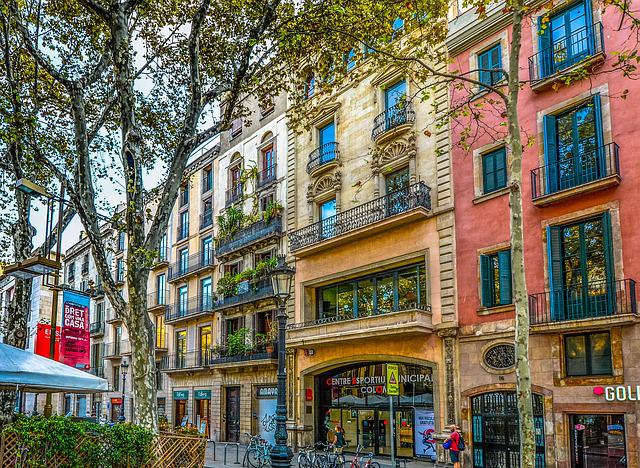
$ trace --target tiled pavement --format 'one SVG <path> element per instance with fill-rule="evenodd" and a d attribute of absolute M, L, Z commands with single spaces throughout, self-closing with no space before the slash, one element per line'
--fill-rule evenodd
<path fill-rule="evenodd" d="M 246 446 L 238 445 L 238 456 L 236 464 L 236 448 L 235 444 L 215 443 L 210 442 L 207 448 L 205 468 L 240 468 L 243 460 L 244 454 L 246 450 Z M 437 465 L 431 462 L 410 460 L 410 461 L 400 463 L 399 468 L 430 468 L 438 466 L 443 467 L 446 465 L 441 464 Z M 380 464 L 382 468 L 391 468 L 391 463 L 389 457 L 376 457 L 375 460 Z M 296 458 L 295 455 L 291 465 L 296 466 L 295 462 Z M 225 445 L 227 445 L 226 452 L 226 465 L 225 462 Z M 349 459 L 349 455 L 345 453 L 347 460 Z M 451 464 L 447 464 L 446 466 L 452 466 Z M 214 455 L 214 447 L 215 449 L 215 458 Z"/>

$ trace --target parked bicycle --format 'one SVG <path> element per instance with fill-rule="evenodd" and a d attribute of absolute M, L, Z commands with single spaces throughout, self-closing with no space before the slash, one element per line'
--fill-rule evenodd
<path fill-rule="evenodd" d="M 345 459 L 342 453 L 337 451 L 333 444 L 324 444 L 320 443 L 320 444 L 324 450 L 323 453 L 317 454 L 316 459 L 316 468 L 343 468 L 345 463 Z"/>
<path fill-rule="evenodd" d="M 268 442 L 259 435 L 252 435 L 247 433 L 246 435 L 249 439 L 249 444 L 243 458 L 242 466 L 249 466 L 253 468 L 262 468 L 271 464 L 271 457 L 270 455 L 272 447 Z"/>
<path fill-rule="evenodd" d="M 349 468 L 380 468 L 380 464 L 373 460 L 374 455 L 370 452 L 366 455 L 362 455 L 362 450 L 363 448 L 361 444 L 357 445 L 353 460 L 350 463 Z M 367 461 L 362 464 L 362 462 L 366 456 Z M 346 464 L 343 466 L 346 468 Z"/>

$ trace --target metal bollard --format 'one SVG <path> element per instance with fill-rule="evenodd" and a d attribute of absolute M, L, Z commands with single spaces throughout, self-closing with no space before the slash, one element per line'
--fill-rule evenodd
<path fill-rule="evenodd" d="M 226 443 L 224 447 L 224 457 L 223 464 L 226 465 L 227 463 L 227 450 L 230 445 L 235 446 L 236 450 L 236 459 L 234 463 L 235 464 L 240 464 L 239 459 L 239 443 Z"/>
<path fill-rule="evenodd" d="M 212 439 L 208 441 L 213 444 L 213 460 L 216 461 L 216 442 Z"/>

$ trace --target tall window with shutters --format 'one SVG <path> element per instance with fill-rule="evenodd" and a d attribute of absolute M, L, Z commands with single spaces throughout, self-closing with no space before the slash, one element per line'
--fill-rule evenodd
<path fill-rule="evenodd" d="M 590 0 L 571 3 L 567 8 L 561 9 L 548 16 L 543 14 L 539 20 L 539 46 L 541 57 L 541 76 L 545 77 L 572 66 L 587 57 L 593 54 L 595 50 L 594 28 Z"/>
<path fill-rule="evenodd" d="M 488 308 L 512 304 L 512 284 L 511 261 L 511 255 L 510 250 L 502 250 L 495 253 L 480 255 L 481 283 L 481 292 L 482 306 Z"/>
<path fill-rule="evenodd" d="M 559 226 L 548 226 L 547 231 L 547 243 L 549 263 L 550 299 L 551 320 L 576 320 L 613 314 L 615 306 L 615 278 L 612 249 L 612 240 L 610 214 L 606 212 L 599 216 L 576 223 Z"/>
<path fill-rule="evenodd" d="M 477 58 L 478 62 L 478 81 L 490 86 L 492 86 L 503 79 L 502 70 L 502 48 L 500 44 L 497 44 L 478 54 Z"/>
<path fill-rule="evenodd" d="M 546 164 L 546 194 L 568 189 L 603 178 L 607 174 L 606 167 L 606 158 L 603 137 L 601 102 L 600 94 L 595 96 L 578 106 L 560 114 L 544 116 L 544 144 Z"/>
<path fill-rule="evenodd" d="M 493 192 L 506 187 L 507 183 L 506 149 L 504 147 L 491 151 L 482 155 L 482 169 L 483 193 L 486 194 Z"/>

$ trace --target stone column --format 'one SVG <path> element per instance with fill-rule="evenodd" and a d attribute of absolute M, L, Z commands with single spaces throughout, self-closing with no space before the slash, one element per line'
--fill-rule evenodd
<path fill-rule="evenodd" d="M 445 400 L 446 424 L 454 424 L 462 425 L 457 419 L 456 409 L 457 407 L 456 386 L 456 377 L 455 372 L 457 358 L 456 342 L 457 328 L 450 327 L 439 330 L 437 334 L 443 341 L 444 382 L 445 392 L 444 398 Z"/>

